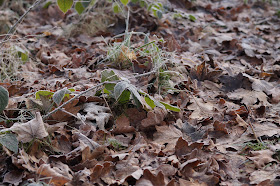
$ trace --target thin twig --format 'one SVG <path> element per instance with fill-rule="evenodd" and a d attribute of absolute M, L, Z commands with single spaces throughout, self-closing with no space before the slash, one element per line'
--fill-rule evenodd
<path fill-rule="evenodd" d="M 4 39 L 2 40 L 5 41 L 6 41 L 14 30 L 15 30 L 16 27 L 24 18 L 31 10 L 32 9 L 39 4 L 42 0 L 37 0 L 32 4 L 34 5 L 31 5 L 28 9 L 18 20 L 11 28 L 8 32 Z"/>
<path fill-rule="evenodd" d="M 46 119 L 47 118 L 56 112 L 61 109 L 66 105 L 71 102 L 75 99 L 80 97 L 82 95 L 101 86 L 109 82 L 105 82 L 101 83 L 86 90 L 76 95 L 61 105 L 52 111 L 42 117 L 44 118 L 42 119 Z M 112 81 L 111 83 L 113 83 Z"/>
<path fill-rule="evenodd" d="M 80 97 L 80 96 L 97 88 L 105 84 L 110 83 L 110 84 L 113 83 L 117 83 L 123 81 L 121 80 L 117 80 L 119 81 L 114 81 L 108 82 L 110 81 L 103 82 L 88 89 L 76 95 L 58 107 L 52 111 L 47 114 L 43 116 L 43 119 L 46 119 L 47 118 L 59 110 L 60 110 L 66 105 L 75 99 Z M 149 75 L 155 73 L 156 73 L 156 71 L 152 71 L 147 73 L 146 73 L 133 76 L 134 77 L 130 77 L 127 79 L 137 78 Z"/>

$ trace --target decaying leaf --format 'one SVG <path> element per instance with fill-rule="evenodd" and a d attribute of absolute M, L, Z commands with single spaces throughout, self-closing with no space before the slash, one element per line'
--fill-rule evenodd
<path fill-rule="evenodd" d="M 117 118 L 116 122 L 116 126 L 113 131 L 113 133 L 117 134 L 124 133 L 130 133 L 135 131 L 135 128 L 131 126 L 130 127 L 130 122 L 128 118 L 124 115 L 122 115 L 118 118 Z"/>
<path fill-rule="evenodd" d="M 37 171 L 37 174 L 41 177 L 46 177 L 51 180 L 49 182 L 57 186 L 61 186 L 65 185 L 65 183 L 69 182 L 72 178 L 72 172 L 67 165 L 60 162 L 56 163 L 55 163 L 53 167 L 49 164 L 42 164 Z"/>
<path fill-rule="evenodd" d="M 252 156 L 253 157 L 248 157 L 249 159 L 253 161 L 257 168 L 259 168 L 263 167 L 267 164 L 271 162 L 276 162 L 276 160 L 271 156 L 275 153 L 270 150 L 262 150 L 258 151 L 253 151 L 251 152 Z"/>
<path fill-rule="evenodd" d="M 48 134 L 44 125 L 40 112 L 37 112 L 34 119 L 28 122 L 24 123 L 15 123 L 10 129 L 18 135 L 17 138 L 20 141 L 24 143 L 26 143 L 31 141 L 34 139 L 39 138 L 37 139 L 42 139 L 48 136 Z"/>
<path fill-rule="evenodd" d="M 92 102 L 90 103 L 85 103 L 83 107 L 83 111 L 87 113 L 85 116 L 86 119 L 91 121 L 96 122 L 91 124 L 96 125 L 101 129 L 105 129 L 105 124 L 108 122 L 112 115 L 113 114 L 109 113 L 110 111 L 110 109 L 106 107 L 95 104 L 97 103 Z"/>
<path fill-rule="evenodd" d="M 167 111 L 165 109 L 159 108 L 155 107 L 157 108 L 154 108 L 154 110 L 148 112 L 147 117 L 147 118 L 141 121 L 141 127 L 145 129 L 146 128 L 161 124 L 161 123 L 164 119 L 167 114 Z"/>
<path fill-rule="evenodd" d="M 156 128 L 157 132 L 154 135 L 154 142 L 162 145 L 167 144 L 165 148 L 163 150 L 164 152 L 173 151 L 175 150 L 175 146 L 177 142 L 178 138 L 179 138 L 182 136 L 182 132 L 173 126 L 171 125 L 165 125 L 163 126 L 156 126 Z"/>

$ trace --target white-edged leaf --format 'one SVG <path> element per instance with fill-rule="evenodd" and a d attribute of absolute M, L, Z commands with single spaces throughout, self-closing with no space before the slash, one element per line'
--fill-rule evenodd
<path fill-rule="evenodd" d="M 124 90 L 128 89 L 129 86 L 131 86 L 128 82 L 124 81 L 120 81 L 122 82 L 117 83 L 114 88 L 114 96 L 117 101 L 121 95 L 122 94 Z"/>
<path fill-rule="evenodd" d="M 53 96 L 53 101 L 58 105 L 61 103 L 65 96 L 65 95 L 70 93 L 70 91 L 66 88 L 59 90 L 54 93 Z"/>
<path fill-rule="evenodd" d="M 18 141 L 15 134 L 11 133 L 7 133 L 3 134 L 0 134 L 0 144 L 7 148 L 8 149 L 16 153 L 18 152 Z"/>
<path fill-rule="evenodd" d="M 143 101 L 142 98 L 137 89 L 135 86 L 130 84 L 130 86 L 128 88 L 133 95 L 134 97 L 135 95 L 135 98 L 140 102 L 138 103 L 142 103 L 140 104 L 143 105 Z"/>
<path fill-rule="evenodd" d="M 9 97 L 9 93 L 4 87 L 0 86 L 0 112 L 1 112 L 5 109 L 8 104 Z"/>

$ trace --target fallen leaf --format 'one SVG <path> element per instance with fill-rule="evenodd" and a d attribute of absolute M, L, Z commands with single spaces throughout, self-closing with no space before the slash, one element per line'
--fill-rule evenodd
<path fill-rule="evenodd" d="M 182 132 L 172 125 L 166 125 L 162 126 L 156 126 L 156 128 L 157 132 L 153 134 L 154 140 L 154 142 L 159 144 L 162 145 L 167 144 L 163 151 L 164 152 L 174 151 L 175 150 L 175 146 L 178 140 L 178 138 L 182 137 Z"/>
<path fill-rule="evenodd" d="M 26 123 L 15 123 L 10 129 L 18 135 L 17 138 L 20 141 L 24 143 L 30 142 L 31 141 L 36 138 L 41 139 L 42 139 L 48 136 L 48 134 L 44 125 L 40 112 L 36 112 L 35 118 L 32 120 Z"/>
<path fill-rule="evenodd" d="M 248 157 L 248 159 L 252 160 L 256 166 L 257 168 L 261 168 L 265 166 L 267 164 L 271 162 L 276 162 L 276 160 L 271 156 L 275 153 L 268 149 L 267 150 L 253 151 L 251 152 L 252 156 L 253 157 Z"/>
<path fill-rule="evenodd" d="M 167 114 L 167 111 L 165 109 L 159 108 L 158 109 L 157 107 L 152 110 L 148 112 L 147 117 L 147 118 L 141 121 L 141 126 L 143 129 L 157 125 L 161 124 L 161 123 L 164 119 Z"/>
<path fill-rule="evenodd" d="M 53 167 L 52 168 L 50 164 L 42 164 L 37 171 L 37 175 L 49 178 L 51 183 L 57 186 L 62 186 L 64 185 L 72 179 L 72 175 L 70 173 L 72 172 L 68 165 L 67 165 L 60 162 L 56 164 L 57 165 Z"/>
<path fill-rule="evenodd" d="M 85 103 L 83 107 L 83 111 L 87 113 L 85 116 L 86 120 L 95 121 L 97 126 L 100 128 L 98 129 L 104 130 L 105 128 L 105 124 L 108 122 L 112 115 L 113 114 L 109 113 L 110 111 L 110 109 L 106 107 L 95 104 L 97 103 L 92 102 L 88 103 Z M 93 124 L 94 126 L 94 123 Z"/>
<path fill-rule="evenodd" d="M 143 177 L 136 181 L 136 186 L 149 185 L 166 185 L 167 183 L 165 182 L 165 178 L 162 172 L 160 172 L 156 175 L 152 174 L 150 170 L 146 169 L 145 169 L 143 173 Z"/>
<path fill-rule="evenodd" d="M 121 115 L 121 116 L 117 118 L 115 122 L 116 122 L 115 128 L 114 128 L 112 132 L 116 134 L 125 133 L 130 133 L 135 131 L 135 128 L 131 126 L 130 127 L 130 122 L 128 118 L 124 115 Z"/>
<path fill-rule="evenodd" d="M 250 178 L 249 176 L 250 182 L 250 184 L 258 184 L 262 185 L 260 183 L 266 180 L 270 180 L 271 181 L 275 180 L 276 177 L 279 176 L 280 173 L 279 168 L 273 168 L 275 169 L 257 170 L 251 173 Z M 266 185 L 268 186 L 268 184 Z"/>

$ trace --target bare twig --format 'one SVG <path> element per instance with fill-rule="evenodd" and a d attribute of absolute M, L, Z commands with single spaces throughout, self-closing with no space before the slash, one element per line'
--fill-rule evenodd
<path fill-rule="evenodd" d="M 31 5 L 28 9 L 18 20 L 11 28 L 8 32 L 3 40 L 4 41 L 5 41 L 12 35 L 11 33 L 15 30 L 16 26 L 20 23 L 29 12 L 43 0 L 37 0 L 32 4 L 34 5 Z"/>
<path fill-rule="evenodd" d="M 94 86 L 76 95 L 58 107 L 52 111 L 47 114 L 43 116 L 43 119 L 46 119 L 47 118 L 59 110 L 60 110 L 66 105 L 71 102 L 75 99 L 80 97 L 82 95 L 95 89 L 104 85 L 104 84 L 111 83 L 109 84 L 113 83 L 117 83 L 123 81 L 121 80 L 117 81 L 113 81 L 109 82 L 107 81 Z M 156 71 L 153 71 L 146 73 L 133 76 L 127 79 L 137 78 L 149 75 L 155 73 L 156 73 Z"/>

